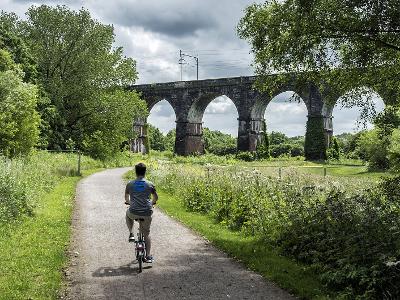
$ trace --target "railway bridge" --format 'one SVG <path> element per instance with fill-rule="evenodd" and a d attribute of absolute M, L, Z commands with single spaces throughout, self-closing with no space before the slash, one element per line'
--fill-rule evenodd
<path fill-rule="evenodd" d="M 211 101 L 220 96 L 225 95 L 232 100 L 238 112 L 238 126 L 237 149 L 241 151 L 255 151 L 262 139 L 264 115 L 267 106 L 274 96 L 286 91 L 292 91 L 298 94 L 304 102 L 308 111 L 308 119 L 319 119 L 325 133 L 325 143 L 328 143 L 333 132 L 332 121 L 332 113 L 333 107 L 328 106 L 324 101 L 323 96 L 315 84 L 311 83 L 299 89 L 295 79 L 275 90 L 273 94 L 269 93 L 260 93 L 254 87 L 257 76 L 249 76 L 245 77 L 238 77 L 162 83 L 129 86 L 129 90 L 136 90 L 146 102 L 149 110 L 162 99 L 168 101 L 174 110 L 176 117 L 176 130 L 175 153 L 181 155 L 204 154 L 204 145 L 202 139 L 202 119 L 206 108 Z M 145 128 L 146 120 L 134 120 L 133 127 L 138 136 L 130 145 L 133 152 L 148 152 L 145 146 L 146 132 Z M 321 143 L 316 139 L 310 138 L 309 143 Z"/>

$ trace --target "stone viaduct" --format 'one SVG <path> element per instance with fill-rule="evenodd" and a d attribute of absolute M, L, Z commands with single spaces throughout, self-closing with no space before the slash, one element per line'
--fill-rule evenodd
<path fill-rule="evenodd" d="M 278 88 L 272 96 L 258 92 L 253 86 L 257 78 L 256 76 L 251 76 L 188 81 L 183 81 L 129 86 L 129 90 L 136 90 L 147 103 L 149 111 L 155 104 L 164 99 L 169 102 L 175 112 L 176 118 L 176 130 L 175 153 L 181 155 L 204 154 L 204 147 L 202 139 L 202 119 L 206 108 L 211 101 L 220 96 L 224 95 L 230 98 L 235 105 L 238 112 L 238 127 L 237 150 L 242 151 L 255 151 L 258 143 L 260 142 L 263 128 L 264 114 L 267 106 L 274 96 L 286 91 L 292 91 L 298 94 L 304 102 L 308 111 L 308 118 L 323 118 L 324 122 L 325 138 L 328 144 L 333 131 L 332 122 L 332 112 L 333 108 L 326 105 L 320 92 L 316 86 L 311 83 L 306 87 L 300 90 L 296 89 L 295 79 L 292 83 Z M 134 120 L 133 127 L 138 136 L 131 144 L 132 152 L 146 152 L 144 141 L 146 137 L 145 126 L 146 120 Z"/>

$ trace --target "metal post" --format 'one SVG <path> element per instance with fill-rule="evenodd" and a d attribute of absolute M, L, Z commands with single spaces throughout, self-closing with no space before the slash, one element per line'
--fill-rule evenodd
<path fill-rule="evenodd" d="M 180 57 L 179 61 L 181 69 L 180 67 L 180 81 L 182 81 L 183 77 L 183 63 L 182 54 L 182 50 L 180 50 Z"/>
<path fill-rule="evenodd" d="M 324 176 L 325 178 L 327 174 L 327 170 L 325 166 L 324 167 Z"/>
<path fill-rule="evenodd" d="M 283 168 L 279 167 L 279 179 L 283 178 L 282 177 L 282 169 Z"/>
<path fill-rule="evenodd" d="M 78 151 L 78 174 L 80 177 L 81 173 L 81 153 L 82 152 Z"/>
<path fill-rule="evenodd" d="M 197 80 L 199 80 L 199 58 L 197 57 L 195 57 L 196 61 L 197 71 L 196 69 L 197 73 Z"/>

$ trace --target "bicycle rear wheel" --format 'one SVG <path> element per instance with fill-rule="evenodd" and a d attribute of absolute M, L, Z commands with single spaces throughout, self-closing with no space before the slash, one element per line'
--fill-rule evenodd
<path fill-rule="evenodd" d="M 140 274 L 142 271 L 143 257 L 143 253 L 139 253 L 138 258 L 137 258 L 138 260 L 138 264 L 139 268 L 138 270 Z"/>

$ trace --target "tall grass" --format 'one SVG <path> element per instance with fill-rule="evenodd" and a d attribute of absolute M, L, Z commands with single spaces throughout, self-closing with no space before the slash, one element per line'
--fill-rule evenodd
<path fill-rule="evenodd" d="M 66 177 L 78 175 L 78 155 L 75 153 L 51 153 L 44 151 L 38 151 L 27 157 L 16 158 L 11 160 L 0 156 L 0 225 L 9 224 L 14 222 L 24 215 L 32 215 L 39 199 L 54 188 L 61 179 Z M 86 156 L 81 156 L 81 171 L 90 169 L 133 165 L 140 156 L 125 152 L 117 154 L 112 158 L 106 161 L 97 161 Z"/>
<path fill-rule="evenodd" d="M 390 299 L 400 297 L 400 211 L 399 178 L 389 178 L 378 184 L 375 178 L 319 176 L 301 173 L 294 169 L 287 169 L 280 179 L 255 170 L 240 169 L 234 166 L 224 168 L 202 167 L 198 165 L 174 165 L 159 161 L 152 163 L 150 177 L 159 188 L 177 197 L 188 211 L 204 213 L 210 215 L 217 221 L 234 230 L 240 230 L 250 236 L 256 236 L 266 244 L 280 249 L 281 253 L 311 266 L 330 287 L 339 291 L 343 297 L 364 299 L 375 298 L 385 298 Z"/>

